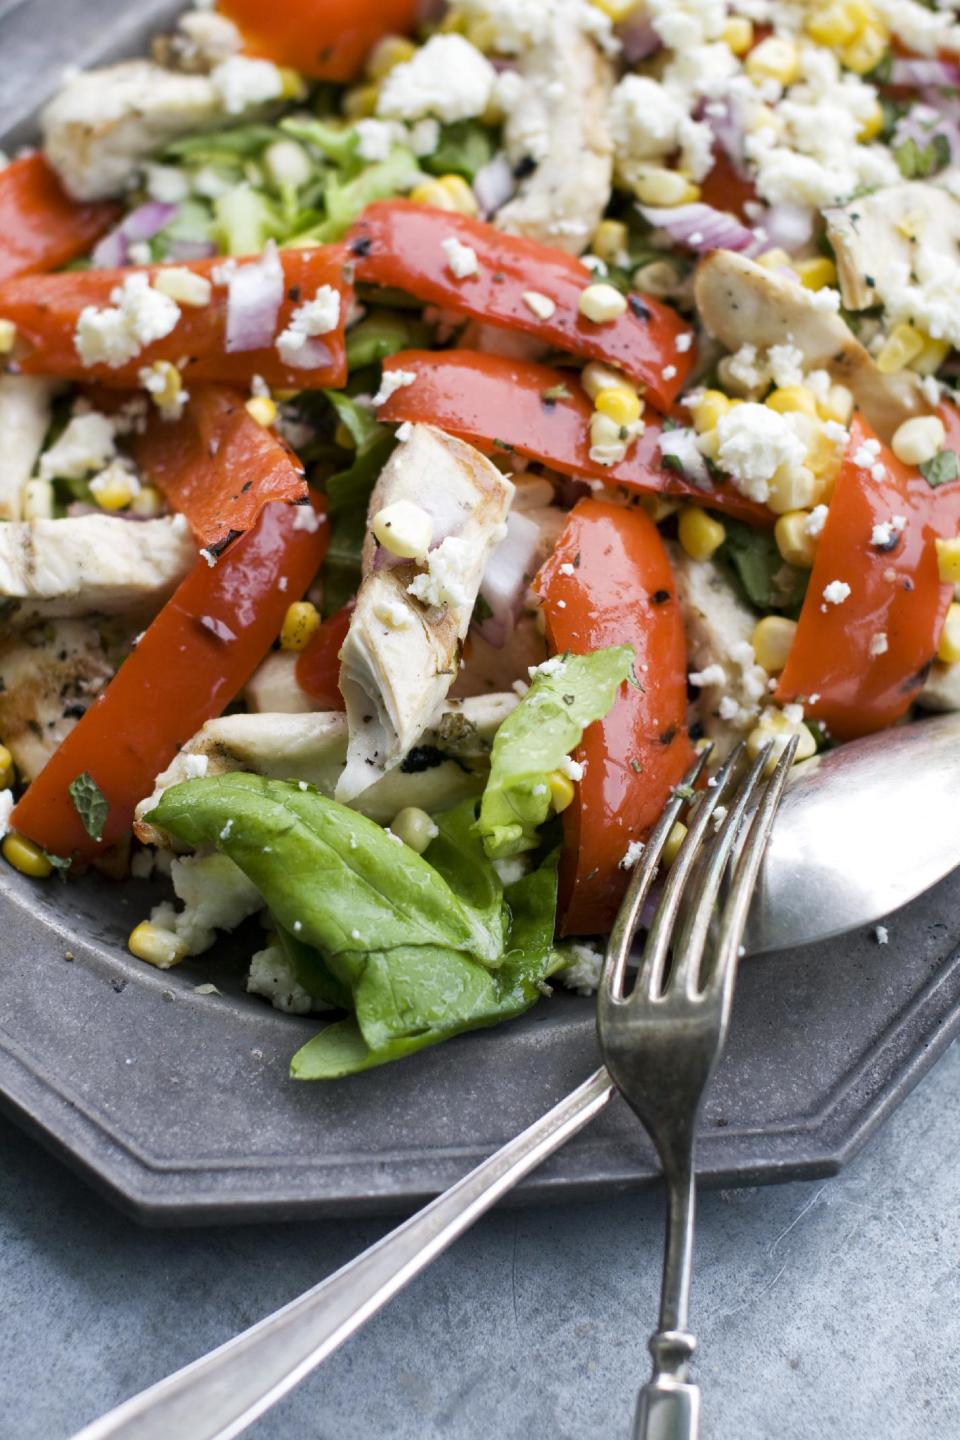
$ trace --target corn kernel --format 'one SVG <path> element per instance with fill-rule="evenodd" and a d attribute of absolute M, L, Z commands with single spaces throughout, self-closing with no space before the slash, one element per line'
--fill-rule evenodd
<path fill-rule="evenodd" d="M 642 165 L 637 167 L 631 181 L 631 187 L 635 196 L 641 203 L 653 206 L 670 207 L 697 201 L 700 197 L 700 188 L 680 173 L 660 166 Z"/>
<path fill-rule="evenodd" d="M 51 874 L 53 866 L 41 848 L 25 837 L 15 833 L 8 833 L 2 843 L 2 854 L 11 866 L 23 874 L 33 878 L 46 878 Z"/>
<path fill-rule="evenodd" d="M 661 855 L 662 862 L 666 868 L 670 868 L 676 859 L 684 839 L 688 832 L 688 828 L 682 821 L 675 821 L 667 837 Z"/>
<path fill-rule="evenodd" d="M 606 263 L 619 264 L 626 259 L 628 239 L 628 227 L 620 221 L 606 219 L 600 222 L 593 233 L 590 246 L 591 252 Z"/>
<path fill-rule="evenodd" d="M 212 286 L 210 281 L 204 277 L 193 272 L 184 266 L 172 265 L 160 269 L 155 272 L 152 283 L 153 288 L 181 305 L 194 308 L 202 308 L 209 304 L 212 294 Z"/>
<path fill-rule="evenodd" d="M 584 389 L 591 400 L 595 401 L 601 392 L 608 389 L 635 388 L 621 371 L 597 361 L 591 361 L 583 368 L 580 378 Z"/>
<path fill-rule="evenodd" d="M 365 73 L 371 81 L 382 81 L 388 73 L 398 65 L 407 62 L 413 58 L 417 50 L 416 45 L 406 37 L 395 35 L 387 35 L 377 42 L 370 53 L 366 62 Z"/>
<path fill-rule="evenodd" d="M 758 725 L 751 731 L 746 743 L 748 754 L 752 760 L 758 757 L 765 745 L 772 741 L 773 747 L 765 767 L 765 773 L 770 774 L 793 735 L 797 735 L 799 739 L 793 763 L 811 758 L 816 752 L 816 741 L 808 726 L 802 722 L 792 723 L 782 712 L 771 708 L 764 713 Z"/>
<path fill-rule="evenodd" d="M 707 459 L 714 462 L 718 462 L 720 443 L 719 430 L 715 427 L 712 429 L 704 432 L 698 436 L 698 448 L 701 454 Z"/>
<path fill-rule="evenodd" d="M 755 263 L 764 268 L 775 270 L 789 269 L 793 267 L 793 260 L 786 250 L 777 247 L 766 251 L 756 257 Z"/>
<path fill-rule="evenodd" d="M 774 36 L 769 36 L 753 49 L 744 61 L 746 71 L 750 78 L 756 82 L 772 80 L 783 86 L 790 86 L 800 78 L 800 64 L 798 48 L 792 40 Z"/>
<path fill-rule="evenodd" d="M 632 284 L 639 290 L 656 298 L 667 298 L 675 292 L 682 281 L 681 273 L 673 263 L 666 259 L 651 261 L 636 268 L 632 276 Z"/>
<path fill-rule="evenodd" d="M 8 319 L 0 318 L 0 354 L 8 354 L 12 352 L 16 340 L 17 332 L 16 325 Z"/>
<path fill-rule="evenodd" d="M 877 368 L 884 374 L 896 373 L 904 368 L 920 354 L 924 346 L 924 341 L 920 333 L 908 324 L 897 324 L 890 333 L 876 357 Z"/>
<path fill-rule="evenodd" d="M 960 584 L 960 536 L 949 539 L 936 539 L 936 546 L 939 574 L 942 583 L 954 585 Z"/>
<path fill-rule="evenodd" d="M 135 476 L 125 470 L 116 461 L 89 482 L 91 494 L 100 508 L 112 512 L 127 508 L 131 503 L 139 488 L 139 483 Z"/>
<path fill-rule="evenodd" d="M 752 48 L 754 37 L 754 30 L 752 22 L 747 18 L 739 16 L 730 16 L 721 34 L 721 39 L 736 57 L 744 55 Z"/>
<path fill-rule="evenodd" d="M 441 185 L 439 180 L 432 179 L 415 186 L 409 193 L 409 198 L 412 202 L 452 212 L 456 209 L 453 197 L 447 188 Z"/>
<path fill-rule="evenodd" d="M 938 370 L 950 352 L 951 346 L 949 341 L 937 339 L 924 335 L 923 348 L 920 352 L 910 363 L 910 368 L 923 375 L 932 375 Z"/>
<path fill-rule="evenodd" d="M 775 515 L 782 515 L 810 507 L 813 503 L 817 487 L 813 473 L 805 466 L 795 466 L 781 465 L 769 482 L 768 506 Z"/>
<path fill-rule="evenodd" d="M 889 44 L 889 34 L 885 28 L 878 24 L 873 24 L 863 28 L 852 41 L 840 48 L 838 54 L 843 66 L 858 75 L 865 75 L 873 71 L 880 64 L 887 52 Z"/>
<path fill-rule="evenodd" d="M 949 605 L 937 649 L 937 655 L 940 660 L 952 664 L 960 663 L 960 603 L 953 602 Z"/>
<path fill-rule="evenodd" d="M 37 478 L 26 481 L 22 494 L 22 518 L 26 520 L 49 519 L 54 517 L 54 490 L 52 482 L 46 479 Z"/>
<path fill-rule="evenodd" d="M 439 833 L 438 827 L 427 812 L 418 807 L 410 806 L 403 809 L 395 816 L 390 825 L 391 832 L 405 844 L 419 854 L 423 854 L 431 842 Z"/>
<path fill-rule="evenodd" d="M 877 138 L 883 130 L 885 119 L 884 111 L 878 103 L 862 125 L 857 135 L 859 143 L 868 143 Z"/>
<path fill-rule="evenodd" d="M 651 517 L 656 525 L 677 513 L 681 507 L 681 501 L 660 495 L 650 495 L 640 497 L 639 502 L 641 506 Z"/>
<path fill-rule="evenodd" d="M 891 441 L 891 447 L 896 458 L 906 465 L 915 466 L 926 463 L 934 457 L 943 446 L 945 438 L 945 426 L 937 415 L 915 417 L 902 423 L 895 432 Z"/>
<path fill-rule="evenodd" d="M 837 269 L 833 260 L 824 256 L 817 256 L 798 261 L 793 265 L 802 284 L 806 288 L 815 291 L 828 286 L 835 286 L 837 279 Z"/>
<path fill-rule="evenodd" d="M 785 128 L 783 118 L 768 105 L 758 105 L 753 108 L 746 122 L 746 129 L 749 134 L 756 134 L 768 129 L 778 135 L 783 133 Z"/>
<path fill-rule="evenodd" d="M 130 508 L 133 513 L 146 518 L 155 518 L 165 513 L 165 503 L 161 492 L 153 486 L 141 486 L 140 490 L 134 496 L 130 504 Z"/>
<path fill-rule="evenodd" d="M 715 518 L 699 507 L 690 506 L 682 511 L 678 524 L 678 534 L 680 543 L 686 554 L 695 560 L 705 560 L 712 556 L 724 541 L 726 532 L 724 526 Z"/>
<path fill-rule="evenodd" d="M 805 26 L 806 33 L 819 44 L 832 48 L 850 43 L 856 36 L 861 23 L 852 7 L 840 3 L 819 7 L 807 20 Z"/>
<path fill-rule="evenodd" d="M 768 407 L 782 414 L 793 412 L 799 412 L 813 418 L 817 418 L 817 406 L 815 396 L 809 388 L 801 385 L 792 385 L 775 389 L 767 398 L 765 402 Z"/>
<path fill-rule="evenodd" d="M 490 51 L 496 48 L 498 36 L 496 23 L 491 16 L 478 15 L 470 17 L 466 26 L 466 37 L 473 46 L 482 52 Z"/>
<path fill-rule="evenodd" d="M 547 781 L 555 813 L 560 814 L 572 803 L 575 797 L 575 790 L 573 780 L 562 771 L 556 770 L 548 774 Z"/>
<path fill-rule="evenodd" d="M 433 537 L 433 522 L 429 513 L 413 501 L 400 499 L 380 509 L 373 517 L 371 523 L 372 532 L 378 543 L 391 553 L 401 558 L 424 561 Z"/>
<path fill-rule="evenodd" d="M 595 407 L 598 412 L 609 417 L 621 426 L 631 425 L 640 418 L 642 407 L 641 401 L 635 391 L 625 387 L 601 389 L 595 400 Z"/>
<path fill-rule="evenodd" d="M 307 85 L 302 75 L 296 69 L 280 66 L 278 70 L 281 86 L 281 97 L 285 100 L 301 101 L 306 98 L 308 91 Z"/>
<path fill-rule="evenodd" d="M 275 401 L 268 396 L 258 395 L 250 397 L 245 403 L 245 409 L 250 418 L 263 428 L 268 428 L 274 424 L 277 418 L 278 410 Z"/>
<path fill-rule="evenodd" d="M 154 403 L 161 412 L 175 417 L 179 414 L 182 403 L 181 397 L 183 389 L 182 377 L 177 367 L 169 361 L 159 360 L 140 370 L 138 377 Z"/>
<path fill-rule="evenodd" d="M 797 630 L 796 622 L 781 616 L 769 615 L 760 620 L 754 629 L 751 639 L 757 663 L 772 674 L 782 671 L 786 664 Z"/>
<path fill-rule="evenodd" d="M 453 211 L 472 217 L 478 215 L 478 204 L 473 191 L 465 179 L 459 174 L 450 173 L 439 177 L 437 183 L 451 200 Z"/>
<path fill-rule="evenodd" d="M 631 15 L 638 7 L 638 0 L 591 0 L 592 4 L 608 17 L 615 24 L 619 23 Z"/>
<path fill-rule="evenodd" d="M 379 98 L 379 84 L 364 84 L 352 88 L 345 93 L 343 101 L 343 111 L 348 119 L 358 119 L 371 117 L 375 114 Z"/>
<path fill-rule="evenodd" d="M 699 434 L 713 430 L 721 417 L 729 411 L 731 404 L 729 397 L 719 390 L 709 389 L 703 391 L 694 405 L 689 408 L 694 427 Z"/>
<path fill-rule="evenodd" d="M 348 426 L 344 422 L 339 421 L 334 430 L 334 440 L 337 445 L 345 449 L 352 449 L 356 448 L 356 443 L 353 435 Z"/>
<path fill-rule="evenodd" d="M 303 651 L 320 624 L 320 616 L 316 607 L 308 601 L 293 602 L 288 608 L 281 629 L 280 639 L 281 649 L 288 651 Z"/>
<path fill-rule="evenodd" d="M 0 790 L 6 790 L 12 785 L 15 777 L 15 768 L 12 754 L 6 746 L 0 744 Z"/>
<path fill-rule="evenodd" d="M 613 286 L 602 282 L 589 285 L 580 293 L 578 304 L 579 313 L 586 319 L 597 324 L 607 323 L 621 317 L 627 311 L 627 301 L 625 296 Z"/>
<path fill-rule="evenodd" d="M 187 947 L 173 932 L 165 929 L 149 921 L 143 921 L 135 927 L 128 938 L 128 948 L 135 957 L 153 965 L 160 969 L 168 969 L 179 963 L 186 957 Z"/>
<path fill-rule="evenodd" d="M 854 397 L 852 393 L 846 386 L 836 384 L 831 386 L 825 399 L 818 401 L 818 409 L 821 417 L 825 420 L 832 420 L 842 425 L 847 425 L 852 417 L 854 406 Z"/>
<path fill-rule="evenodd" d="M 809 512 L 805 510 L 797 510 L 780 516 L 774 527 L 774 534 L 779 553 L 786 562 L 800 568 L 812 568 L 816 551 L 816 537 L 809 534 L 806 528 Z"/>

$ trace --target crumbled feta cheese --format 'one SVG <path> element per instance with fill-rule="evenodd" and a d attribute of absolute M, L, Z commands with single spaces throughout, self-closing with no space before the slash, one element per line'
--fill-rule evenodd
<path fill-rule="evenodd" d="M 314 297 L 294 310 L 287 327 L 277 339 L 276 347 L 282 361 L 293 368 L 309 368 L 318 361 L 310 340 L 334 331 L 340 323 L 341 303 L 339 292 L 333 287 L 325 284 L 319 287 Z"/>
<path fill-rule="evenodd" d="M 689 427 L 678 427 L 670 430 L 663 429 L 658 438 L 658 447 L 663 457 L 674 461 L 680 466 L 685 478 L 692 483 L 705 489 L 711 488 L 711 482 L 705 459 L 698 445 L 698 437 L 696 431 Z"/>
<path fill-rule="evenodd" d="M 561 947 L 563 954 L 570 957 L 568 963 L 556 973 L 556 977 L 564 987 L 582 995 L 589 995 L 595 993 L 599 985 L 605 957 L 601 951 L 584 942 L 568 942 Z"/>
<path fill-rule="evenodd" d="M 328 1008 L 320 1004 L 316 1005 L 309 993 L 298 982 L 294 970 L 281 945 L 271 945 L 257 952 L 251 957 L 250 968 L 245 987 L 248 993 L 259 995 L 270 1001 L 274 1008 L 289 1014 L 307 1015 L 315 1008 Z"/>
<path fill-rule="evenodd" d="M 393 597 L 385 597 L 377 602 L 374 608 L 375 617 L 390 630 L 404 630 L 410 627 L 411 621 L 410 614 L 402 602 Z"/>
<path fill-rule="evenodd" d="M 698 672 L 689 672 L 688 677 L 688 682 L 695 687 L 702 687 L 725 684 L 727 679 L 726 672 L 721 664 L 714 662 Z"/>
<path fill-rule="evenodd" d="M 807 535 L 815 538 L 821 534 L 828 515 L 828 507 L 824 504 L 817 504 L 810 512 L 804 522 L 804 530 Z"/>
<path fill-rule="evenodd" d="M 889 943 L 889 931 L 887 927 L 879 924 L 874 927 L 874 936 L 875 940 L 878 945 L 885 945 Z"/>
<path fill-rule="evenodd" d="M 877 632 L 872 638 L 870 643 L 869 652 L 871 656 L 879 656 L 887 653 L 889 646 L 888 637 L 886 632 Z"/>
<path fill-rule="evenodd" d="M 828 583 L 823 590 L 823 599 L 827 604 L 840 605 L 851 595 L 851 586 L 846 582 L 839 580 L 835 580 Z"/>
<path fill-rule="evenodd" d="M 626 850 L 619 863 L 619 868 L 625 870 L 629 870 L 635 867 L 639 861 L 645 849 L 643 842 L 636 840 L 630 841 Z"/>
<path fill-rule="evenodd" d="M 570 562 L 563 562 L 559 568 L 560 574 L 567 576 L 573 576 L 576 572 L 575 566 Z"/>
<path fill-rule="evenodd" d="M 555 677 L 562 675 L 566 668 L 565 660 L 560 656 L 552 656 L 539 664 L 528 667 L 528 673 L 531 681 L 540 676 Z"/>
<path fill-rule="evenodd" d="M 677 366 L 670 364 L 662 368 L 661 373 L 661 378 L 665 381 L 669 381 L 676 377 L 677 373 Z"/>
<path fill-rule="evenodd" d="M 427 556 L 427 570 L 416 576 L 407 588 L 408 592 L 425 605 L 439 608 L 451 605 L 468 605 L 472 597 L 462 578 L 469 565 L 470 546 L 468 542 L 456 536 L 448 536 Z"/>
<path fill-rule="evenodd" d="M 144 170 L 145 189 L 150 199 L 166 204 L 177 204 L 186 199 L 190 192 L 189 181 L 186 174 L 177 167 L 159 164 L 148 164 Z"/>
<path fill-rule="evenodd" d="M 790 344 L 771 346 L 766 356 L 774 383 L 779 389 L 802 384 L 804 376 L 804 355 L 800 349 Z"/>
<path fill-rule="evenodd" d="M 38 475 L 43 479 L 79 480 L 96 471 L 102 470 L 116 455 L 115 428 L 110 418 L 94 410 L 89 410 L 73 416 L 55 443 L 41 456 Z"/>
<path fill-rule="evenodd" d="M 496 71 L 483 54 L 460 34 L 435 34 L 410 60 L 394 67 L 382 82 L 377 104 L 377 114 L 382 117 L 404 120 L 418 120 L 430 114 L 447 123 L 481 116 L 489 105 L 496 80 Z"/>
<path fill-rule="evenodd" d="M 626 185 L 633 185 L 651 163 L 660 163 L 679 150 L 683 167 L 696 181 L 705 177 L 712 163 L 713 135 L 708 125 L 690 119 L 684 98 L 649 77 L 629 74 L 620 81 L 614 90 L 608 106 L 608 124 L 615 151 L 617 172 Z"/>
<path fill-rule="evenodd" d="M 206 855 L 178 857 L 171 862 L 170 873 L 175 894 L 183 903 L 184 909 L 178 914 L 167 901 L 154 908 L 150 918 L 153 923 L 174 933 L 185 946 L 189 955 L 199 954 L 213 946 L 217 930 L 233 930 L 247 917 L 262 908 L 263 900 L 255 886 L 229 857 L 218 852 Z"/>
<path fill-rule="evenodd" d="M 282 97 L 283 91 L 283 80 L 278 68 L 269 61 L 238 56 L 233 56 L 217 66 L 211 73 L 210 80 L 222 99 L 225 110 L 232 115 L 239 114 L 248 109 Z"/>
<path fill-rule="evenodd" d="M 187 779 L 201 778 L 206 776 L 208 772 L 209 760 L 207 754 L 195 754 L 184 751 L 182 756 L 184 773 Z"/>
<path fill-rule="evenodd" d="M 520 880 L 528 873 L 529 865 L 526 857 L 522 855 L 505 859 L 494 860 L 492 864 L 502 885 L 506 887 Z"/>
<path fill-rule="evenodd" d="M 693 343 L 693 336 L 692 332 L 686 332 L 677 336 L 675 344 L 676 350 L 680 353 L 686 353 L 690 351 Z"/>
<path fill-rule="evenodd" d="M 294 512 L 292 528 L 296 531 L 304 531 L 308 533 L 316 533 L 320 527 L 321 521 L 319 516 L 310 503 L 294 506 Z"/>
<path fill-rule="evenodd" d="M 745 402 L 722 415 L 717 424 L 718 445 L 717 460 L 722 469 L 729 474 L 735 487 L 750 498 L 760 502 L 766 501 L 769 495 L 769 482 L 780 466 L 800 466 L 805 458 L 806 450 L 787 417 L 764 405 Z"/>
<path fill-rule="evenodd" d="M 398 426 L 395 432 L 395 438 L 402 443 L 408 441 L 412 436 L 414 427 L 411 422 L 405 421 Z"/>
<path fill-rule="evenodd" d="M 415 156 L 422 158 L 434 153 L 439 145 L 440 135 L 440 128 L 437 120 L 432 117 L 424 117 L 409 128 L 409 141 L 410 147 Z"/>
<path fill-rule="evenodd" d="M 802 704 L 796 703 L 788 703 L 783 706 L 782 713 L 790 725 L 797 726 L 803 722 L 804 716 L 804 708 Z"/>
<path fill-rule="evenodd" d="M 378 408 L 386 403 L 396 391 L 414 383 L 417 377 L 415 372 L 398 369 L 383 372 L 380 385 L 371 402 L 374 407 Z"/>
<path fill-rule="evenodd" d="M 147 346 L 171 333 L 181 318 L 180 308 L 170 297 L 153 288 L 147 275 L 139 272 L 128 275 L 121 286 L 116 287 L 110 294 L 111 305 L 107 307 L 85 306 L 78 317 L 74 343 L 76 351 L 85 366 L 104 364 L 110 368 L 118 368 L 134 358 Z"/>
<path fill-rule="evenodd" d="M 197 308 L 205 307 L 210 301 L 212 293 L 212 285 L 208 279 L 193 272 L 184 266 L 170 265 L 157 271 L 153 279 L 153 288 L 181 305 Z"/>
<path fill-rule="evenodd" d="M 571 781 L 577 782 L 581 781 L 585 772 L 585 767 L 583 763 L 575 761 L 571 756 L 565 756 L 559 768 Z"/>
<path fill-rule="evenodd" d="M 440 243 L 446 257 L 448 267 L 456 279 L 463 279 L 477 274 L 479 270 L 477 254 L 473 248 L 464 244 L 454 236 L 450 236 Z"/>
<path fill-rule="evenodd" d="M 10 831 L 10 819 L 15 802 L 13 790 L 9 788 L 0 792 L 0 839 Z"/>
<path fill-rule="evenodd" d="M 395 122 L 370 118 L 365 118 L 356 122 L 354 129 L 358 138 L 357 153 L 361 158 L 369 162 L 378 162 L 386 160 L 395 144 L 404 142 L 406 138 L 406 128 Z"/>
<path fill-rule="evenodd" d="M 550 319 L 556 311 L 556 304 L 551 298 L 537 291 L 525 291 L 522 296 L 523 302 L 527 307 L 537 318 L 545 321 Z"/>
<path fill-rule="evenodd" d="M 895 515 L 888 521 L 878 523 L 873 526 L 871 533 L 871 544 L 878 549 L 886 551 L 891 550 L 895 546 L 897 538 L 905 529 L 907 521 L 905 516 Z"/>

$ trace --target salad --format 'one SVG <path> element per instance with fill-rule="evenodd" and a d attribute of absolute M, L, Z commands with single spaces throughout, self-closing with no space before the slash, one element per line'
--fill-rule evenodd
<path fill-rule="evenodd" d="M 291 1063 L 296 1079 L 336 1079 L 521 1013 L 557 984 L 595 988 L 603 942 L 650 827 L 706 740 L 718 756 L 799 736 L 798 759 L 934 709 L 960 709 L 960 29 L 955 5 L 932 0 L 289 0 L 222 0 L 187 11 L 146 57 L 69 75 L 41 115 L 42 144 L 0 167 L 0 816 L 5 861 L 27 876 L 166 876 L 170 894 L 129 935 L 132 954 L 161 969 L 180 964 L 259 913 L 246 988 L 286 1011 L 323 1017 Z"/>

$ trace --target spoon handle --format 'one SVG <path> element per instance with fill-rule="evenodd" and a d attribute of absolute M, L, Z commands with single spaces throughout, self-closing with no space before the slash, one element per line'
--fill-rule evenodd
<path fill-rule="evenodd" d="M 78 1440 L 232 1440 L 292 1388 L 439 1255 L 504 1194 L 583 1127 L 605 1106 L 614 1090 L 606 1070 L 601 1068 L 539 1119 L 419 1212 L 321 1283 L 228 1342 L 128 1400 L 73 1436 Z"/>

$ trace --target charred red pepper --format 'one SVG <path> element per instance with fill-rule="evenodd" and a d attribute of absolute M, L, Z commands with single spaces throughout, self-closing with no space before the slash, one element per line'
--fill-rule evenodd
<path fill-rule="evenodd" d="M 293 69 L 313 78 L 339 82 L 352 80 L 375 43 L 383 36 L 412 29 L 420 8 L 416 0 L 275 0 L 266 7 L 261 0 L 220 0 L 218 9 L 237 24 L 244 38 L 246 51 Z"/>
<path fill-rule="evenodd" d="M 131 448 L 141 477 L 161 490 L 171 507 L 185 515 L 200 545 L 214 550 L 232 535 L 251 529 L 265 503 L 276 500 L 295 502 L 307 499 L 307 488 L 301 463 L 283 440 L 273 431 L 260 425 L 246 412 L 244 393 L 223 386 L 199 384 L 192 388 L 188 405 L 179 419 L 172 421 L 153 411 L 143 434 L 133 437 Z"/>
<path fill-rule="evenodd" d="M 904 715 L 922 687 L 934 655 L 953 587 L 940 583 L 934 540 L 954 535 L 960 522 L 960 484 L 932 488 L 918 471 L 900 462 L 875 436 L 861 416 L 856 418 L 821 536 L 794 642 L 776 693 L 778 702 L 803 700 L 807 715 L 825 723 L 833 736 L 842 741 L 883 729 Z M 850 587 L 850 594 L 836 604 L 824 594 L 836 580 Z"/>
<path fill-rule="evenodd" d="M 109 202 L 81 203 L 72 200 L 64 191 L 56 174 L 39 151 L 35 151 L 11 162 L 0 170 L 0 282 L 17 275 L 53 270 L 84 254 L 112 225 L 120 213 L 119 206 Z"/>
<path fill-rule="evenodd" d="M 693 335 L 689 326 L 667 305 L 638 293 L 628 297 L 625 313 L 607 322 L 593 323 L 578 312 L 579 298 L 596 277 L 576 257 L 524 237 L 511 236 L 479 220 L 399 199 L 371 205 L 349 235 L 349 248 L 356 258 L 356 279 L 371 284 L 401 289 L 421 300 L 500 327 L 532 334 L 551 347 L 616 366 L 645 388 L 659 409 L 667 410 L 680 392 L 694 362 L 694 349 L 678 350 L 677 341 Z M 476 254 L 477 272 L 457 279 L 442 244 L 454 238 Z"/>
<path fill-rule="evenodd" d="M 744 497 L 727 481 L 718 481 L 709 492 L 699 488 L 678 472 L 661 464 L 658 443 L 661 427 L 657 417 L 648 415 L 645 431 L 630 448 L 624 460 L 608 468 L 590 460 L 589 422 L 594 408 L 579 383 L 576 372 L 467 350 L 440 351 L 410 351 L 397 354 L 384 361 L 384 371 L 400 370 L 416 375 L 414 382 L 396 390 L 378 411 L 379 420 L 432 423 L 490 453 L 506 446 L 567 476 L 599 479 L 641 494 L 663 494 L 694 498 L 698 504 L 723 511 L 754 524 L 769 528 L 774 518 L 768 508 Z"/>
<path fill-rule="evenodd" d="M 135 389 L 142 369 L 161 359 L 177 364 L 187 384 L 195 379 L 246 384 L 257 374 L 271 386 L 299 389 L 343 385 L 347 374 L 344 328 L 351 290 L 344 278 L 343 246 L 280 250 L 284 289 L 272 342 L 264 347 L 228 352 L 226 344 L 228 295 L 224 272 L 230 269 L 222 259 L 202 259 L 171 266 L 132 267 L 19 278 L 0 285 L 0 315 L 15 322 L 19 337 L 32 347 L 19 361 L 21 371 Z M 102 309 L 112 306 L 112 294 L 129 276 L 141 273 L 152 277 L 169 268 L 185 269 L 213 283 L 211 300 L 206 305 L 182 305 L 179 319 L 169 334 L 147 345 L 131 359 L 113 368 L 103 363 L 85 365 L 76 347 L 77 321 L 86 306 Z M 274 342 L 301 304 L 311 301 L 322 286 L 330 286 L 340 294 L 339 320 L 335 330 L 310 340 L 311 364 L 303 369 L 284 363 Z M 235 261 L 237 266 L 257 262 L 257 256 Z"/>
<path fill-rule="evenodd" d="M 339 653 L 346 637 L 355 604 L 352 600 L 321 624 L 297 659 L 295 669 L 297 683 L 318 705 L 321 710 L 344 711 L 345 705 L 339 686 L 340 664 Z"/>
<path fill-rule="evenodd" d="M 608 645 L 632 644 L 635 654 L 634 671 L 606 718 L 588 727 L 575 757 L 585 768 L 574 801 L 563 813 L 564 840 L 560 871 L 561 934 L 606 933 L 610 928 L 630 875 L 623 863 L 631 841 L 645 839 L 675 785 L 689 766 L 693 754 L 686 729 L 686 655 L 683 625 L 670 563 L 656 526 L 644 512 L 590 499 L 576 505 L 553 553 L 534 583 L 542 598 L 551 652 L 586 653 Z"/>
<path fill-rule="evenodd" d="M 321 563 L 327 542 L 326 524 L 305 528 L 299 521 L 304 507 L 273 503 L 264 506 L 255 529 L 236 540 L 212 567 L 202 556 L 151 624 L 103 693 L 97 698 L 16 805 L 10 825 L 52 853 L 88 862 L 129 831 L 136 803 L 151 793 L 155 778 L 206 720 L 219 715 L 245 684 L 278 635 L 288 604 L 305 592 Z M 109 805 L 101 841 L 95 841 L 87 832 L 69 794 L 69 787 L 83 772 L 91 776 Z"/>

